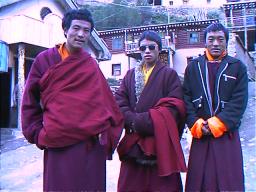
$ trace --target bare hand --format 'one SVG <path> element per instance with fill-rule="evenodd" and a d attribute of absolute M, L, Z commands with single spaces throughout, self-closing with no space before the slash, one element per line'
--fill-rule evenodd
<path fill-rule="evenodd" d="M 206 121 L 202 124 L 204 124 L 202 128 L 202 131 L 203 135 L 211 135 L 212 134 L 209 128 L 207 121 Z"/>

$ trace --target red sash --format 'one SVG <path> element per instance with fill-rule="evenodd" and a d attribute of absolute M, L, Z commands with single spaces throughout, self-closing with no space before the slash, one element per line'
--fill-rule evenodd
<path fill-rule="evenodd" d="M 120 137 L 123 125 L 123 121 L 122 116 L 116 103 L 109 87 L 96 62 L 88 53 L 82 51 L 76 54 L 71 55 L 61 62 L 50 67 L 43 76 L 40 81 L 42 105 L 43 109 L 43 128 L 39 135 L 39 144 L 48 147 L 62 147 L 74 144 L 85 140 L 91 137 L 96 136 L 101 133 L 102 135 L 101 142 L 108 147 L 108 152 L 112 152 L 115 147 Z"/>
<path fill-rule="evenodd" d="M 178 130 L 182 126 L 184 126 L 184 121 L 182 121 L 178 124 L 167 107 L 176 107 L 179 112 L 181 120 L 185 120 L 185 106 L 183 101 L 175 98 L 162 98 L 153 108 L 149 110 L 154 126 L 155 136 L 151 137 L 141 138 L 137 133 L 130 134 L 126 134 L 120 143 L 118 147 L 118 151 L 120 158 L 129 152 L 129 151 L 136 142 L 140 147 L 146 156 L 156 155 L 157 159 L 158 173 L 159 176 L 167 176 L 173 173 L 178 172 L 184 172 L 187 170 L 183 153 L 180 143 L 180 140 Z"/>

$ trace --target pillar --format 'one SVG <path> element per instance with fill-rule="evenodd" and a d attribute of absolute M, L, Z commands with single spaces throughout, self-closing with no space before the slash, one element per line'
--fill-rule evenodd
<path fill-rule="evenodd" d="M 18 124 L 18 129 L 21 130 L 21 107 L 22 97 L 24 89 L 25 81 L 25 74 L 24 76 L 25 70 L 25 45 L 21 43 L 21 44 L 18 45 Z"/>

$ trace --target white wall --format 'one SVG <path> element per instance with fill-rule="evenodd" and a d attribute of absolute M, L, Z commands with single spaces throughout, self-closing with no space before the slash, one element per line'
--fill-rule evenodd
<path fill-rule="evenodd" d="M 110 78 L 121 79 L 124 77 L 128 70 L 133 68 L 138 64 L 136 60 L 134 58 L 130 58 L 130 62 L 128 57 L 124 54 L 112 54 L 112 57 L 110 61 L 102 61 L 98 64 L 105 77 L 106 78 Z M 176 70 L 178 74 L 184 74 L 185 69 L 187 65 L 187 58 L 190 57 L 198 57 L 200 53 L 201 55 L 204 54 L 204 48 L 194 48 L 192 49 L 182 49 L 176 50 L 174 55 L 173 56 L 173 69 L 175 69 Z M 119 76 L 112 76 L 112 64 L 119 64 L 117 63 L 121 63 L 121 75 Z"/>
<path fill-rule="evenodd" d="M 42 7 L 49 7 L 53 13 L 58 15 L 62 17 L 63 14 L 62 13 L 63 11 L 54 0 L 27 0 L 25 1 L 21 1 L 19 2 L 6 7 L 0 12 L 0 18 L 15 15 L 25 15 L 36 19 L 41 20 L 40 15 L 40 11 Z"/>
<path fill-rule="evenodd" d="M 125 75 L 128 70 L 129 70 L 129 61 L 128 57 L 124 54 L 112 54 L 112 57 L 110 61 L 101 61 L 99 64 L 99 66 L 101 70 L 105 77 L 105 78 L 109 78 L 122 79 Z M 119 76 L 112 76 L 112 64 L 118 64 L 120 63 L 121 65 L 121 75 Z M 134 63 L 134 59 L 130 62 Z M 130 66 L 131 67 L 134 65 L 132 64 Z"/>
<path fill-rule="evenodd" d="M 204 54 L 204 48 L 195 48 L 191 49 L 182 49 L 176 50 L 174 55 L 173 58 L 174 67 L 173 67 L 177 72 L 179 74 L 184 74 L 185 69 L 187 65 L 187 58 L 190 57 L 196 57 L 200 54 Z"/>
<path fill-rule="evenodd" d="M 0 34 L 0 38 L 10 44 L 19 42 L 23 42 L 40 46 L 45 47 L 51 47 L 56 44 L 64 42 L 65 40 L 64 34 L 61 25 L 64 10 L 62 9 L 56 1 L 50 0 L 36 0 L 29 0 L 25 1 L 21 1 L 15 4 L 10 5 L 2 8 L 0 15 L 0 25 L 1 29 Z M 52 13 L 46 16 L 43 21 L 40 16 L 40 12 L 43 7 L 47 7 L 51 9 Z"/>

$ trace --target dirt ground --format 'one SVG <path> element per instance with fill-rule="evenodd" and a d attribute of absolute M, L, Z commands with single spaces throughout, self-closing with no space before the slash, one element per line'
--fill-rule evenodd
<path fill-rule="evenodd" d="M 42 191 L 42 175 L 43 167 L 42 163 L 43 157 L 43 152 L 35 147 L 35 145 L 28 144 L 23 137 L 21 133 L 11 136 L 15 138 L 6 139 L 2 138 L 1 143 L 0 172 L 1 170 L 0 179 L 0 192 L 33 192 Z M 243 152 L 244 162 L 245 184 L 246 192 L 251 192 L 256 191 L 256 125 L 256 120 L 255 122 L 256 114 L 255 110 L 256 104 L 256 83 L 249 83 L 249 98 L 247 108 L 243 118 L 240 129 L 240 133 Z M 120 162 L 116 153 L 115 152 L 113 161 L 107 161 L 107 192 L 115 192 L 116 189 L 120 166 Z M 189 152 L 191 137 L 189 133 L 184 133 L 182 140 L 181 140 L 184 153 L 187 160 Z M 182 172 L 182 179 L 184 184 L 186 174 Z"/>

